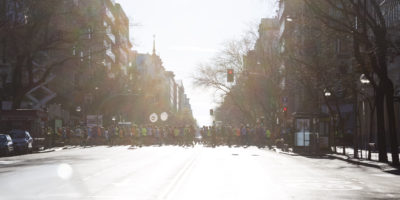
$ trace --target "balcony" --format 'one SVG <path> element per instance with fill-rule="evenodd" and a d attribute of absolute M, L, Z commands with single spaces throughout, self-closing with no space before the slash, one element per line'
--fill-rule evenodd
<path fill-rule="evenodd" d="M 111 33 L 106 33 L 106 35 L 113 44 L 115 44 L 115 40 L 116 40 L 115 36 Z"/>
<path fill-rule="evenodd" d="M 110 18 L 110 20 L 113 24 L 115 22 L 115 18 L 112 13 L 108 7 L 105 7 L 105 15 L 106 15 L 109 20 Z"/>
<path fill-rule="evenodd" d="M 107 49 L 106 52 L 106 56 L 110 59 L 115 63 L 115 58 L 116 58 L 114 54 L 111 49 Z"/>
<path fill-rule="evenodd" d="M 110 41 L 114 44 L 116 43 L 116 38 L 114 34 L 112 33 L 111 28 L 109 25 L 106 29 L 105 34 Z"/>
<path fill-rule="evenodd" d="M 120 53 L 119 58 L 119 62 L 123 64 L 124 65 L 128 64 L 129 60 L 128 62 L 128 53 L 121 48 L 119 48 L 119 55 Z"/>

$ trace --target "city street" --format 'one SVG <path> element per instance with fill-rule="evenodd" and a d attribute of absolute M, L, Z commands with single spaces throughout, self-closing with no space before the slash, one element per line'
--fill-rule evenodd
<path fill-rule="evenodd" d="M 281 154 L 274 151 L 252 147 L 248 148 L 238 148 L 218 147 L 214 149 L 201 146 L 189 148 L 171 146 L 157 147 L 131 148 L 127 146 L 110 147 L 100 146 L 101 147 L 77 148 L 46 153 L 32 154 L 0 158 L 0 180 L 1 192 L 0 199 L 133 199 L 137 200 L 158 199 L 188 200 L 231 199 L 400 199 L 400 177 L 398 171 L 383 172 L 381 170 L 349 164 L 343 161 L 324 158 L 315 158 Z"/>

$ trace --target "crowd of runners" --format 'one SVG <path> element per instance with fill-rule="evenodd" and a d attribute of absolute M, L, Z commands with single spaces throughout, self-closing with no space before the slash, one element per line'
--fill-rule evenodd
<path fill-rule="evenodd" d="M 238 127 L 226 126 L 204 126 L 200 129 L 200 133 L 202 138 L 202 143 L 206 145 L 214 147 L 219 145 L 236 146 L 256 146 L 262 148 L 266 146 L 271 147 L 272 143 L 272 135 L 270 130 L 264 126 L 258 125 L 252 127 L 248 125 L 242 125 Z"/>
<path fill-rule="evenodd" d="M 234 146 L 256 146 L 261 148 L 267 146 L 269 147 L 277 141 L 272 141 L 273 137 L 269 129 L 260 125 L 253 126 L 243 125 L 235 127 L 231 126 L 204 126 L 199 128 L 191 125 L 179 126 L 166 126 L 144 125 L 120 125 L 116 126 L 111 126 L 106 128 L 102 127 L 93 127 L 77 128 L 73 129 L 65 128 L 59 131 L 60 138 L 67 144 L 96 145 L 130 145 L 134 146 L 169 145 L 174 145 L 192 147 L 196 144 L 201 144 L 205 146 L 213 147 L 221 145 Z"/>

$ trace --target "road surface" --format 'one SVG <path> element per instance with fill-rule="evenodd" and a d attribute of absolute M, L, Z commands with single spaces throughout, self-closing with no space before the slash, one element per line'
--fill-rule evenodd
<path fill-rule="evenodd" d="M 232 148 L 224 147 L 210 148 L 199 146 L 188 148 L 171 146 L 157 147 L 129 148 L 128 146 L 110 147 L 101 146 L 88 148 L 78 148 L 47 153 L 32 154 L 0 158 L 0 184 L 1 190 L 0 199 L 35 199 L 40 200 L 69 199 L 93 199 L 176 200 L 230 200 L 241 199 L 245 200 L 290 199 L 400 199 L 400 178 L 398 171 L 383 172 L 381 170 L 349 164 L 343 161 L 324 158 L 315 158 L 287 155 L 264 149 L 251 148 Z"/>

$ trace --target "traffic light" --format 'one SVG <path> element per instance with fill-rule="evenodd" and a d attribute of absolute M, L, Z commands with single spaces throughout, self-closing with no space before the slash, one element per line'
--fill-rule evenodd
<path fill-rule="evenodd" d="M 289 109 L 285 106 L 284 108 L 283 106 L 283 112 L 285 119 L 287 116 L 287 109 Z"/>
<path fill-rule="evenodd" d="M 213 113 L 213 109 L 210 109 L 210 114 L 212 117 Z"/>
<path fill-rule="evenodd" d="M 234 82 L 234 70 L 232 69 L 227 69 L 227 82 Z"/>

